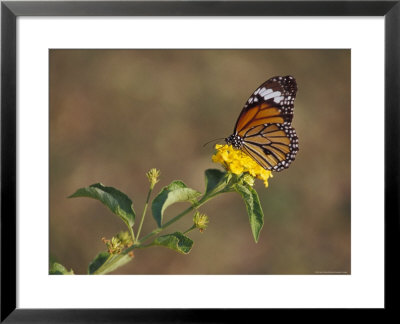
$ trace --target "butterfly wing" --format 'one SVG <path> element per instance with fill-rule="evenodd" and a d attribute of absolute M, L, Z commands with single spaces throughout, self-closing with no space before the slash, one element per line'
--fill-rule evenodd
<path fill-rule="evenodd" d="M 234 133 L 243 138 L 243 145 L 242 149 L 263 167 L 268 170 L 280 171 L 288 167 L 295 157 L 298 150 L 298 139 L 295 131 L 291 124 L 293 118 L 294 102 L 297 91 L 297 85 L 295 79 L 289 75 L 284 77 L 275 77 L 268 80 L 258 87 L 250 97 L 241 112 L 235 126 Z"/>
<path fill-rule="evenodd" d="M 290 125 L 276 124 L 263 124 L 251 128 L 247 131 L 244 137 L 242 149 L 264 168 L 268 170 L 276 171 L 280 171 L 288 167 L 295 158 L 298 151 L 298 138 L 294 128 Z"/>

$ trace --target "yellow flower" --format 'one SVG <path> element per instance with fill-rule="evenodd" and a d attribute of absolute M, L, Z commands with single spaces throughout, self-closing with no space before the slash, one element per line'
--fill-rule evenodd
<path fill-rule="evenodd" d="M 127 231 L 123 232 L 123 230 L 110 240 L 107 240 L 107 239 L 103 237 L 102 239 L 103 243 L 107 246 L 108 252 L 111 254 L 117 254 L 121 253 L 124 248 L 127 247 L 131 246 L 133 243 L 130 235 Z"/>
<path fill-rule="evenodd" d="M 265 187 L 268 187 L 268 181 L 269 177 L 272 177 L 272 173 L 262 167 L 252 158 L 248 155 L 242 151 L 234 148 L 230 145 L 222 145 L 218 144 L 214 147 L 216 148 L 216 153 L 212 157 L 212 161 L 218 163 L 222 164 L 226 170 L 238 175 L 243 173 L 247 173 L 256 178 L 263 180 Z M 252 186 L 251 180 L 247 178 L 246 182 Z"/>
<path fill-rule="evenodd" d="M 193 218 L 193 220 L 194 226 L 200 230 L 200 232 L 203 232 L 206 228 L 208 224 L 209 220 L 207 215 L 196 212 Z"/>
<path fill-rule="evenodd" d="M 151 189 L 153 189 L 156 183 L 159 182 L 160 170 L 158 170 L 154 168 L 153 168 L 148 172 L 146 174 L 147 178 L 148 177 L 150 184 Z"/>

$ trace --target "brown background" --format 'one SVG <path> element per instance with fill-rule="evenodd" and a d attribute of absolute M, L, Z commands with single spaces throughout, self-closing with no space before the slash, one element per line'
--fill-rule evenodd
<path fill-rule="evenodd" d="M 86 273 L 88 264 L 98 252 L 105 249 L 101 237 L 110 238 L 126 226 L 98 201 L 84 198 L 67 199 L 76 189 L 98 182 L 118 188 L 133 199 L 138 225 L 148 188 L 145 172 L 154 167 L 161 169 L 162 177 L 152 197 L 173 180 L 180 179 L 195 190 L 204 191 L 204 169 L 220 167 L 212 162 L 213 144 L 202 147 L 209 140 L 230 135 L 242 106 L 257 86 L 272 76 L 289 74 L 295 77 L 299 86 L 293 123 L 299 137 L 300 149 L 296 160 L 288 170 L 275 174 L 266 190 L 260 180 L 256 185 L 265 215 L 265 223 L 258 244 L 254 243 L 243 201 L 234 193 L 219 196 L 200 208 L 210 217 L 209 228 L 203 233 L 193 232 L 189 235 L 195 243 L 189 256 L 160 247 L 134 251 L 136 259 L 113 273 L 120 274 L 309 274 L 328 271 L 350 272 L 350 50 L 50 50 L 50 257 L 79 274 Z M 192 219 L 189 215 L 166 231 L 185 230 L 190 226 Z M 165 220 L 169 219 L 189 205 L 183 203 L 167 208 Z M 146 234 L 156 226 L 149 210 L 142 233 Z"/>

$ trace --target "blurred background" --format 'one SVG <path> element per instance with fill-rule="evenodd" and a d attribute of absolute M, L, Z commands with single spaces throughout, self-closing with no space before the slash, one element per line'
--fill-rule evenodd
<path fill-rule="evenodd" d="M 230 135 L 244 103 L 261 83 L 274 76 L 294 75 L 298 84 L 293 123 L 299 137 L 300 151 L 289 169 L 274 175 L 266 189 L 258 179 L 255 186 L 260 197 L 265 217 L 259 241 L 254 243 L 244 203 L 237 193 L 220 195 L 199 209 L 210 217 L 209 227 L 202 233 L 194 231 L 188 235 L 195 241 L 190 255 L 182 255 L 163 247 L 135 250 L 135 260 L 112 273 L 117 274 L 313 274 L 321 272 L 350 272 L 350 50 L 50 50 L 50 257 L 78 274 L 85 274 L 89 263 L 99 252 L 106 249 L 101 237 L 110 238 L 126 227 L 122 221 L 96 200 L 84 198 L 66 198 L 78 189 L 98 182 L 115 187 L 132 198 L 137 216 L 136 231 L 148 191 L 148 181 L 145 174 L 151 167 L 161 169 L 161 179 L 153 192 L 153 197 L 173 180 L 182 180 L 187 186 L 204 192 L 204 171 L 209 168 L 222 168 L 211 161 L 215 143 L 202 147 L 209 140 Z M 192 224 L 192 215 L 187 215 L 184 219 L 171 226 L 165 233 L 185 230 Z M 188 203 L 179 203 L 167 208 L 164 220 L 169 219 L 188 207 Z M 156 227 L 149 208 L 142 232 L 142 237 Z"/>

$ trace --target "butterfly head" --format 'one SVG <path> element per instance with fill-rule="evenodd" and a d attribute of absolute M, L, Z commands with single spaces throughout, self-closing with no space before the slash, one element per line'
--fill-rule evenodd
<path fill-rule="evenodd" d="M 243 138 L 236 134 L 233 134 L 226 138 L 225 139 L 225 140 L 228 145 L 232 145 L 233 147 L 237 149 L 241 149 L 243 144 Z"/>

